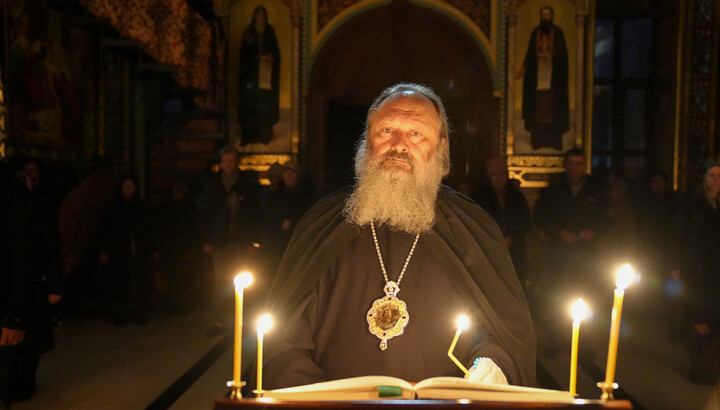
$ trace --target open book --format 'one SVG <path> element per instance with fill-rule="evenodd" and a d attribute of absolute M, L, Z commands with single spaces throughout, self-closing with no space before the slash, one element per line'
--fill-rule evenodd
<path fill-rule="evenodd" d="M 494 401 L 517 401 L 563 403 L 573 402 L 573 397 L 569 392 L 563 391 L 507 385 L 480 383 L 457 377 L 435 377 L 426 379 L 414 385 L 399 378 L 387 376 L 363 376 L 287 388 L 264 391 L 264 397 L 288 400 L 331 400 L 335 401 L 352 400 L 407 399 L 460 399 Z"/>

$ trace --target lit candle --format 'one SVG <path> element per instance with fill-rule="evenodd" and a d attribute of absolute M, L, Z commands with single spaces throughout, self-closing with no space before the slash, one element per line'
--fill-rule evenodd
<path fill-rule="evenodd" d="M 467 316 L 462 315 L 458 317 L 456 322 L 457 326 L 457 330 L 453 340 L 448 351 L 448 355 L 455 364 L 467 375 L 468 371 L 462 363 L 453 355 L 453 351 L 460 335 L 463 330 L 469 329 L 469 320 Z"/>
<path fill-rule="evenodd" d="M 252 275 L 246 271 L 237 275 L 234 279 L 235 292 L 236 296 L 235 315 L 234 355 L 233 364 L 233 377 L 232 386 L 234 391 L 233 396 L 240 398 L 239 390 L 242 386 L 241 375 L 241 364 L 243 313 L 243 290 L 251 284 L 253 280 Z"/>
<path fill-rule="evenodd" d="M 581 321 L 588 315 L 588 309 L 581 297 L 572 305 L 571 312 L 573 320 L 572 345 L 571 350 L 571 359 L 570 374 L 569 391 L 574 397 L 576 394 L 577 370 L 578 345 L 579 339 L 579 330 Z"/>
<path fill-rule="evenodd" d="M 614 300 L 612 312 L 610 336 L 607 360 L 605 381 L 604 386 L 608 394 L 604 394 L 607 398 L 611 398 L 612 394 L 616 365 L 617 352 L 621 317 L 624 294 L 625 289 L 630 285 L 635 275 L 634 269 L 628 264 L 621 266 L 617 273 L 616 284 L 616 288 L 614 292 Z"/>
<path fill-rule="evenodd" d="M 272 318 L 269 314 L 265 314 L 258 320 L 257 327 L 258 338 L 257 353 L 257 385 L 256 394 L 259 398 L 263 396 L 262 382 L 263 352 L 263 337 L 265 332 L 269 331 L 273 323 Z"/>

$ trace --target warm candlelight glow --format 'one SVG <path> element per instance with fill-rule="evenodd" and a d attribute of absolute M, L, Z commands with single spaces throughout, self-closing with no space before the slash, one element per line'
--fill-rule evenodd
<path fill-rule="evenodd" d="M 616 286 L 618 289 L 625 290 L 632 282 L 635 276 L 635 271 L 631 265 L 625 264 L 618 270 L 616 278 Z"/>
<path fill-rule="evenodd" d="M 253 276 L 247 272 L 243 272 L 234 277 L 235 293 L 235 320 L 233 358 L 233 382 L 232 380 L 233 392 L 230 397 L 237 399 L 241 398 L 240 389 L 244 383 L 241 379 L 242 336 L 243 318 L 243 290 L 253 282 Z"/>
<path fill-rule="evenodd" d="M 574 322 L 578 323 L 585 319 L 588 316 L 589 312 L 588 308 L 582 298 L 580 298 L 571 306 L 571 314 Z"/>
<path fill-rule="evenodd" d="M 462 315 L 457 318 L 456 323 L 458 329 L 462 331 L 468 330 L 469 326 L 469 319 L 466 315 Z"/>
<path fill-rule="evenodd" d="M 271 315 L 266 314 L 259 318 L 257 325 L 258 341 L 257 350 L 257 387 L 255 392 L 258 397 L 263 397 L 262 379 L 263 357 L 263 338 L 265 333 L 271 329 L 273 322 Z"/>
<path fill-rule="evenodd" d="M 253 276 L 248 272 L 241 272 L 241 273 L 234 277 L 234 286 L 237 288 L 243 289 L 248 287 L 253 281 Z"/>
<path fill-rule="evenodd" d="M 589 309 L 581 297 L 572 305 L 571 311 L 573 322 L 573 327 L 571 349 L 571 361 L 570 372 L 569 391 L 574 396 L 576 395 L 577 373 L 577 365 L 580 323 L 589 315 Z"/>
<path fill-rule="evenodd" d="M 266 333 L 272 328 L 273 324 L 272 316 L 269 314 L 265 314 L 258 319 L 257 325 L 257 329 L 258 333 L 264 334 Z"/>
<path fill-rule="evenodd" d="M 603 399 L 612 399 L 612 392 L 614 384 L 619 337 L 623 302 L 625 289 L 631 284 L 635 277 L 635 271 L 630 264 L 625 264 L 617 271 L 616 288 L 614 292 L 614 299 L 612 311 L 609 343 L 608 350 L 605 381 L 603 385 Z"/>
<path fill-rule="evenodd" d="M 452 342 L 448 351 L 448 355 L 453 362 L 467 375 L 469 373 L 466 367 L 454 356 L 453 351 L 461 333 L 469 328 L 469 320 L 467 316 L 461 315 L 456 319 L 457 330 Z"/>

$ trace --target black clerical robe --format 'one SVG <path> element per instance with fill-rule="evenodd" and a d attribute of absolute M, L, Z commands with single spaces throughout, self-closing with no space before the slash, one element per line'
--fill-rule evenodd
<path fill-rule="evenodd" d="M 535 385 L 535 336 L 526 302 L 509 258 L 502 234 L 491 217 L 478 207 L 447 188 L 442 188 L 436 209 L 437 221 L 432 231 L 422 235 L 400 286 L 399 298 L 406 302 L 410 319 L 404 334 L 389 340 L 387 350 L 380 351 L 380 340 L 369 332 L 366 315 L 373 301 L 383 295 L 384 281 L 369 229 L 347 223 L 342 215 L 347 190 L 326 198 L 310 210 L 298 225 L 281 265 L 270 296 L 271 307 L 280 324 L 266 342 L 265 386 L 275 388 L 362 375 L 385 374 L 415 381 L 434 376 L 463 375 L 446 355 L 454 334 L 456 317 L 463 313 L 471 317 L 472 329 L 461 336 L 454 354 L 468 367 L 476 356 L 485 356 L 495 360 L 512 384 Z M 396 280 L 411 246 L 413 235 L 379 228 L 378 239 L 390 280 Z"/>

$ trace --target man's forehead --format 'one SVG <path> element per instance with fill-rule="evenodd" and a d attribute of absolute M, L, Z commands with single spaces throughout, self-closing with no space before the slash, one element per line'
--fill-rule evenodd
<path fill-rule="evenodd" d="M 375 119 L 386 118 L 392 118 L 398 116 L 408 116 L 418 121 L 422 121 L 426 120 L 435 121 L 439 118 L 437 111 L 431 101 L 427 98 L 421 95 L 415 94 L 396 94 L 389 97 L 381 103 L 373 116 Z"/>

